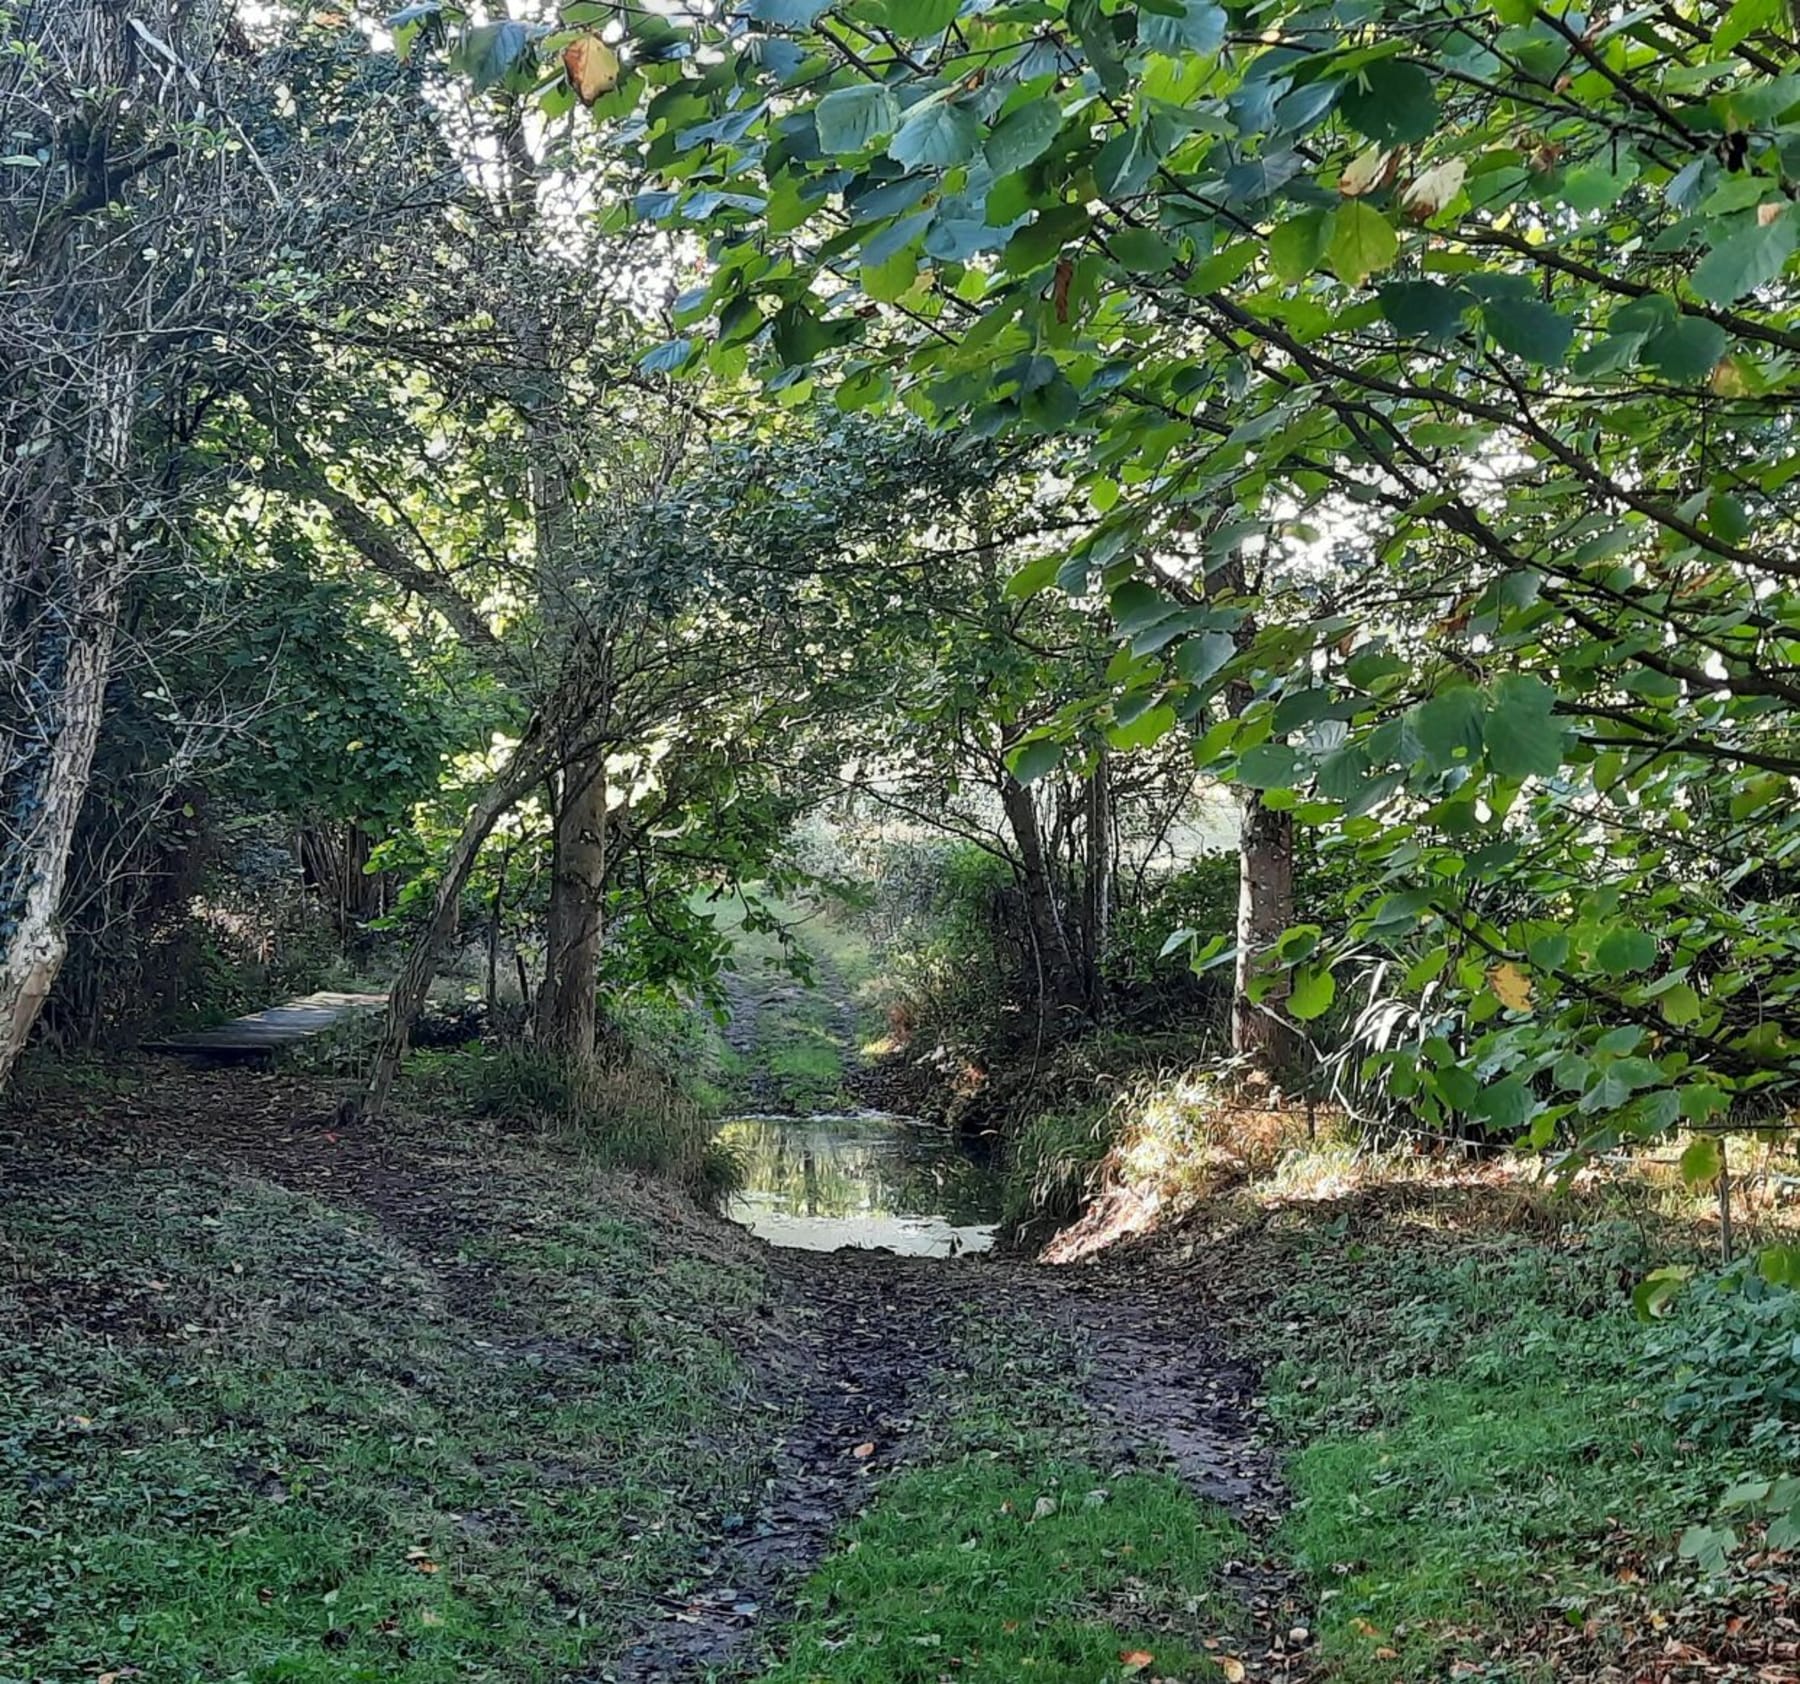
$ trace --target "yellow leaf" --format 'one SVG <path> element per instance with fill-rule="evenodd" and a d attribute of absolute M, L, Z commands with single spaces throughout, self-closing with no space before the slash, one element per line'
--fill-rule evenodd
<path fill-rule="evenodd" d="M 1488 980 L 1492 991 L 1506 1009 L 1516 1011 L 1528 1011 L 1532 1008 L 1533 998 L 1531 979 L 1521 968 L 1510 962 L 1503 962 L 1489 969 Z"/>
<path fill-rule="evenodd" d="M 1749 395 L 1751 387 L 1743 362 L 1734 357 L 1727 357 L 1720 360 L 1713 370 L 1709 380 L 1710 389 L 1717 395 L 1724 397 L 1741 397 Z"/>
<path fill-rule="evenodd" d="M 581 102 L 589 106 L 618 84 L 620 73 L 620 61 L 616 52 L 597 36 L 589 34 L 578 37 L 564 49 L 563 64 L 570 83 Z"/>
<path fill-rule="evenodd" d="M 1236 1657 L 1221 1657 L 1218 1663 L 1221 1671 L 1228 1684 L 1241 1684 L 1247 1675 L 1244 1663 Z"/>
<path fill-rule="evenodd" d="M 1155 1655 L 1149 1651 L 1139 1649 L 1135 1650 L 1122 1650 L 1118 1652 L 1118 1659 L 1122 1665 L 1134 1671 L 1141 1670 L 1153 1664 Z"/>

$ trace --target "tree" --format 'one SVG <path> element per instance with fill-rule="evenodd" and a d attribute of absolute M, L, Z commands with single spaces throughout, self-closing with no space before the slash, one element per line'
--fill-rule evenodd
<path fill-rule="evenodd" d="M 1200 758 L 1356 851 L 1368 873 L 1349 939 L 1404 951 L 1453 991 L 1460 1030 L 1390 1054 L 1423 1112 L 1591 1143 L 1713 1117 L 1735 1096 L 1791 1081 L 1792 912 L 1754 890 L 1762 861 L 1786 854 L 1793 749 L 1794 451 L 1783 416 L 1795 343 L 1792 43 L 1785 12 L 1754 0 L 1594 18 L 1554 4 L 1227 7 L 1204 0 L 1106 10 L 1084 0 L 980 9 L 856 0 L 834 9 L 753 2 L 744 13 L 685 22 L 707 53 L 668 52 L 665 25 L 629 25 L 623 76 L 605 116 L 642 109 L 641 147 L 668 185 L 633 214 L 707 226 L 713 276 L 687 299 L 667 360 L 762 363 L 784 385 L 829 378 L 846 406 L 902 403 L 946 425 L 1062 440 L 1098 517 L 1055 576 L 1062 589 L 1156 590 L 1093 712 L 1160 707 Z M 1205 577 L 1200 531 L 1219 552 L 1249 548 L 1316 576 L 1295 602 L 1207 591 L 1198 610 L 1161 588 L 1159 569 Z M 1330 1004 L 1330 973 L 1317 953 L 1295 961 L 1289 1008 L 1301 1018 Z M 1352 589 L 1310 562 L 1335 531 L 1369 543 Z M 1257 630 L 1219 664 L 1206 641 L 1255 617 Z M 1647 900 L 1668 926 L 1643 931 L 1623 913 Z M 1218 704 L 1236 683 L 1253 697 L 1235 716 Z"/>
<path fill-rule="evenodd" d="M 293 93 L 313 80 L 345 92 L 344 32 L 300 27 L 280 42 L 251 40 L 227 4 L 120 10 L 80 0 L 0 10 L 0 25 L 13 47 L 0 74 L 10 153 L 0 164 L 0 222 L 7 252 L 0 318 L 0 678 L 7 700 L 0 712 L 0 1082 L 22 1050 L 67 950 L 61 921 L 68 864 L 118 653 L 122 605 L 181 555 L 190 518 L 220 486 L 186 448 L 221 395 L 224 372 L 241 355 L 268 356 L 291 322 L 290 302 L 327 286 L 333 263 L 419 194 L 421 183 L 392 150 L 394 107 L 368 97 L 353 147 Z M 395 68 L 371 59 L 357 37 L 354 65 L 374 79 L 358 91 L 373 97 Z"/>

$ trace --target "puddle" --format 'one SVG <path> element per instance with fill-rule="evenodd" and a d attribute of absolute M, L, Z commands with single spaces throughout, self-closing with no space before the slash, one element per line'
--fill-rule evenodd
<path fill-rule="evenodd" d="M 1000 1179 L 986 1157 L 949 1133 L 901 1116 L 866 1113 L 744 1117 L 723 1124 L 719 1136 L 737 1151 L 745 1167 L 745 1186 L 728 1214 L 773 1244 L 817 1250 L 884 1247 L 903 1254 L 937 1256 L 985 1250 L 992 1245 L 1001 1206 Z"/>

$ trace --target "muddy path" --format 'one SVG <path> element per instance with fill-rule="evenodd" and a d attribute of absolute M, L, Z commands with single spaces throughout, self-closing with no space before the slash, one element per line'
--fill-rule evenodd
<path fill-rule="evenodd" d="M 1196 1279 L 1148 1258 L 1056 1267 L 989 1256 L 926 1259 L 873 1250 L 805 1251 L 771 1247 L 668 1196 L 643 1187 L 630 1196 L 667 1203 L 672 1245 L 716 1253 L 761 1273 L 766 1301 L 747 1319 L 720 1311 L 715 1326 L 749 1364 L 757 1402 L 777 1426 L 756 1497 L 720 1524 L 681 1578 L 636 1615 L 634 1639 L 590 1680 L 645 1684 L 755 1676 L 805 1577 L 891 1473 L 925 1458 L 969 1352 L 970 1326 L 1005 1324 L 1054 1349 L 1087 1411 L 1089 1444 L 1103 1465 L 1163 1468 L 1238 1516 L 1253 1540 L 1264 1535 L 1283 1502 L 1273 1458 L 1260 1442 L 1252 1374 L 1233 1361 L 1211 1325 Z M 448 1308 L 499 1350 L 527 1340 L 537 1361 L 571 1370 L 608 1359 L 606 1328 L 581 1345 L 509 1322 L 494 1270 L 471 1245 L 508 1216 L 494 1189 L 495 1164 L 428 1121 L 346 1130 L 336 1126 L 329 1085 L 287 1075 L 158 1067 L 132 1094 L 84 1100 L 32 1117 L 32 1173 L 59 1176 L 93 1165 L 205 1163 L 260 1177 L 364 1214 L 430 1264 Z M 1292 1684 L 1306 1676 L 1304 1647 L 1287 1635 L 1305 1618 L 1289 1586 L 1252 1562 L 1232 1567 L 1254 1641 L 1241 1650 L 1252 1678 Z"/>
<path fill-rule="evenodd" d="M 1180 1288 L 1150 1289 L 1140 1274 L 1114 1276 L 1098 1268 L 1050 1268 L 998 1257 L 916 1258 L 875 1250 L 821 1252 L 768 1248 L 769 1276 L 782 1307 L 781 1330 L 762 1353 L 770 1386 L 794 1408 L 761 1503 L 708 1562 L 706 1584 L 650 1620 L 607 1678 L 621 1684 L 677 1684 L 680 1680 L 754 1676 L 768 1630 L 787 1613 L 799 1582 L 823 1557 L 841 1527 L 867 1505 L 881 1476 L 915 1462 L 929 1447 L 934 1417 L 962 1359 L 955 1333 L 973 1319 L 1032 1323 L 1040 1338 L 1065 1353 L 1094 1426 L 1094 1449 L 1110 1467 L 1141 1466 L 1174 1473 L 1198 1496 L 1231 1510 L 1254 1539 L 1265 1534 L 1284 1503 L 1276 1465 L 1260 1435 L 1251 1374 L 1230 1359 Z M 1291 1583 L 1254 1562 L 1235 1562 L 1229 1567 L 1254 1640 L 1246 1655 L 1249 1677 L 1293 1684 L 1309 1675 L 1304 1638 L 1294 1639 L 1303 1605 Z"/>

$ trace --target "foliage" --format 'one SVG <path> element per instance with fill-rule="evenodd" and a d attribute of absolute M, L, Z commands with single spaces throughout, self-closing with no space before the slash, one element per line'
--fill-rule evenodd
<path fill-rule="evenodd" d="M 1309 1006 L 1330 997 L 1330 965 L 1370 951 L 1394 956 L 1462 1027 L 1383 1050 L 1389 1090 L 1435 1127 L 1460 1120 L 1594 1150 L 1714 1116 L 1736 1096 L 1790 1081 L 1793 1049 L 1778 1026 L 1799 977 L 1786 876 L 1792 781 L 1793 453 L 1780 416 L 1793 377 L 1795 50 L 1779 7 L 1702 3 L 1594 20 L 1558 5 L 1228 4 L 894 7 L 851 3 L 626 20 L 620 81 L 593 112 L 664 184 L 613 210 L 614 222 L 707 227 L 711 261 L 657 366 L 760 373 L 774 391 L 828 387 L 844 409 L 901 407 L 967 435 L 1044 441 L 1092 512 L 1085 530 L 1019 572 L 1013 593 L 1104 594 L 1122 645 L 1107 670 L 1012 746 L 1029 777 L 1103 733 L 1121 747 L 1167 740 L 1345 843 L 1361 871 L 1342 937 L 1290 961 Z"/>
<path fill-rule="evenodd" d="M 1073 1111 L 1044 1110 L 1028 1118 L 1007 1143 L 1002 1228 L 1015 1241 L 1029 1234 L 1041 1234 L 1072 1222 L 1080 1215 L 1098 1187 L 1100 1168 L 1112 1144 L 1114 1119 L 1110 1108 L 1101 1105 Z"/>
<path fill-rule="evenodd" d="M 722 1205 L 738 1185 L 738 1169 L 728 1148 L 715 1139 L 711 1118 L 661 1071 L 629 1053 L 586 1067 L 529 1047 L 503 1047 L 464 1054 L 452 1067 L 452 1077 L 474 1115 L 568 1134 L 601 1167 L 664 1177 L 679 1184 L 708 1206 Z M 433 1060 L 434 1074 L 443 1075 L 446 1061 Z"/>
<path fill-rule="evenodd" d="M 1657 1320 L 1645 1341 L 1644 1372 L 1663 1394 L 1665 1415 L 1690 1435 L 1759 1453 L 1781 1448 L 1800 1419 L 1800 1294 L 1785 1286 L 1767 1286 L 1757 1276 L 1740 1273 L 1690 1285 L 1666 1319 Z"/>

